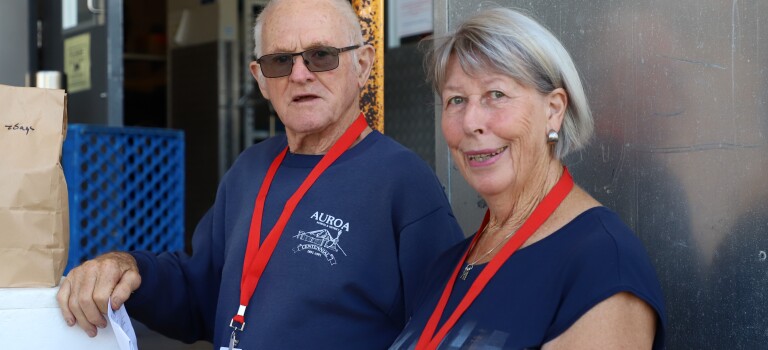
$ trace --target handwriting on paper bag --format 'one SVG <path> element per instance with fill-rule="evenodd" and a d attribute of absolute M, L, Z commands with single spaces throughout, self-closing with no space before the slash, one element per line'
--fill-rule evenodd
<path fill-rule="evenodd" d="M 8 129 L 6 130 L 17 131 L 23 131 L 28 135 L 30 131 L 34 131 L 35 129 L 31 126 L 27 126 L 21 125 L 18 123 L 15 124 L 11 125 L 4 125 L 4 127 Z"/>

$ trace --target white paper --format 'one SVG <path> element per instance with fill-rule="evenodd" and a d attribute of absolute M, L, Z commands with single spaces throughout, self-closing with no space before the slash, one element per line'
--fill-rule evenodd
<path fill-rule="evenodd" d="M 108 305 L 108 317 L 119 346 L 120 350 L 138 350 L 137 341 L 134 329 L 133 329 L 130 318 L 123 304 L 117 311 L 113 311 L 110 298 Z"/>

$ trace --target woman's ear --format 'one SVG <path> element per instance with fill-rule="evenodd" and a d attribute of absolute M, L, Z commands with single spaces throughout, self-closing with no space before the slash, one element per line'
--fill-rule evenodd
<path fill-rule="evenodd" d="M 366 44 L 359 48 L 357 54 L 357 60 L 356 64 L 358 80 L 358 88 L 361 89 L 364 87 L 367 82 L 372 69 L 373 64 L 375 57 L 375 48 L 368 44 Z"/>
<path fill-rule="evenodd" d="M 567 94 L 563 88 L 555 89 L 547 95 L 548 105 L 548 110 L 549 112 L 547 124 L 548 130 L 552 130 L 560 132 L 564 118 L 568 103 L 568 98 Z"/>

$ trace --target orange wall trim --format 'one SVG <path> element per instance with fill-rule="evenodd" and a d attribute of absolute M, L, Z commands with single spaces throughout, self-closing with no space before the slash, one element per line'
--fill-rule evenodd
<path fill-rule="evenodd" d="M 376 53 L 376 57 L 372 71 L 366 86 L 363 90 L 361 96 L 361 106 L 369 124 L 375 129 L 383 133 L 384 129 L 384 78 L 383 74 L 384 66 L 384 0 L 352 0 L 353 5 L 360 17 L 364 40 L 375 47 Z"/>

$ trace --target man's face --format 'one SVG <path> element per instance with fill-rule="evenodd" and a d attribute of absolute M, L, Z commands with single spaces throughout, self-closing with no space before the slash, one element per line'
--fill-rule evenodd
<path fill-rule="evenodd" d="M 356 55 L 352 52 L 339 53 L 339 67 L 333 70 L 322 72 L 309 72 L 300 55 L 295 57 L 290 76 L 275 78 L 261 78 L 259 86 L 263 95 L 271 101 L 281 120 L 285 125 L 288 133 L 309 134 L 327 133 L 331 134 L 338 120 L 358 111 L 358 97 L 365 80 L 361 75 L 354 60 Z M 259 55 L 278 53 L 295 53 L 319 46 L 329 46 L 338 48 L 361 44 L 357 42 L 351 42 L 348 26 L 332 6 L 324 1 L 312 1 L 311 5 L 301 1 L 285 1 L 277 5 L 264 23 L 262 34 L 262 51 Z M 254 63 L 251 67 L 253 73 L 257 73 L 258 65 Z"/>

